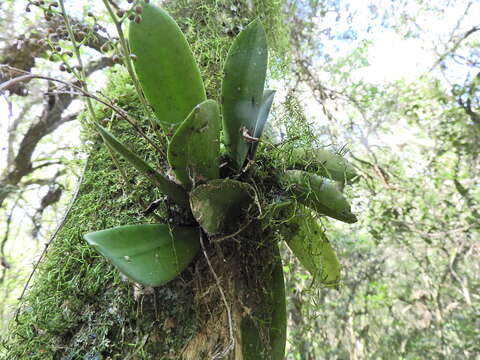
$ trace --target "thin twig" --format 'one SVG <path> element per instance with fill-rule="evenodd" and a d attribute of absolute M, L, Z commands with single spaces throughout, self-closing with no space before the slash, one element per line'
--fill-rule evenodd
<path fill-rule="evenodd" d="M 221 296 L 226 308 L 229 325 L 229 330 L 230 342 L 225 349 L 218 353 L 212 356 L 212 360 L 225 358 L 232 350 L 234 348 L 235 340 L 233 333 L 233 324 L 230 307 L 229 306 L 221 285 L 220 280 L 217 275 L 211 263 L 206 251 L 203 240 L 203 233 L 201 230 L 200 235 L 200 242 L 203 253 L 205 257 L 210 270 L 215 280 Z"/>
<path fill-rule="evenodd" d="M 129 49 L 121 26 L 121 21 L 117 17 L 112 9 L 110 5 L 111 4 L 115 6 L 115 4 L 106 0 L 102 0 L 109 14 L 111 19 L 114 23 L 119 37 L 121 47 L 123 52 L 124 60 L 128 72 L 131 78 L 136 90 L 142 105 L 146 114 L 149 112 L 149 107 L 143 95 L 140 84 L 135 73 L 132 65 L 132 61 L 130 57 Z M 152 127 L 155 128 L 155 125 L 152 120 L 151 123 Z"/>
<path fill-rule="evenodd" d="M 0 245 L 0 258 L 6 263 L 4 264 L 8 264 L 5 254 L 5 247 L 10 235 L 11 223 L 13 215 L 13 213 L 21 197 L 21 195 L 19 194 L 12 207 L 7 217 L 6 224 L 6 228 L 5 233 Z M 4 281 L 6 274 L 6 272 L 9 267 L 5 265 L 3 266 L 2 267 L 2 274 L 0 278 L 0 283 L 1 285 Z"/>
<path fill-rule="evenodd" d="M 230 238 L 232 238 L 239 234 L 247 228 L 250 224 L 252 220 L 250 218 L 246 223 L 235 232 L 231 234 L 218 238 L 213 238 L 212 240 L 215 242 L 220 242 Z"/>
<path fill-rule="evenodd" d="M 88 86 L 86 80 L 85 70 L 80 52 L 80 48 L 76 41 L 74 33 L 70 23 L 70 20 L 66 12 L 64 5 L 64 0 L 60 0 L 59 2 L 62 16 L 64 20 L 64 23 L 68 33 L 68 35 L 73 46 L 75 56 L 77 60 L 79 66 L 78 77 L 80 81 L 81 87 L 88 93 Z M 97 122 L 96 116 L 93 107 L 93 105 L 90 98 L 87 97 L 86 100 L 88 109 L 93 122 L 94 121 Z"/>

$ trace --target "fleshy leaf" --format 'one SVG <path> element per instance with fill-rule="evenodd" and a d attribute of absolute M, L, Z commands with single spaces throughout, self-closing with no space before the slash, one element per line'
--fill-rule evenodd
<path fill-rule="evenodd" d="M 271 274 L 270 289 L 263 289 L 263 303 L 259 307 L 256 312 L 243 318 L 241 324 L 242 342 L 242 353 L 244 359 L 284 359 L 285 354 L 287 318 L 284 277 L 282 263 L 279 250 L 277 244 L 274 244 L 275 258 L 274 268 Z M 261 336 L 256 321 L 269 327 L 269 344 L 264 344 L 264 337 Z"/>
<path fill-rule="evenodd" d="M 143 225 L 127 225 L 85 234 L 84 237 L 89 244 L 96 248 L 98 252 L 108 259 L 124 274 L 130 279 L 147 286 L 160 286 L 172 280 L 184 270 L 192 260 L 199 250 L 199 227 L 175 227 L 171 228 L 167 225 L 159 224 L 145 224 Z"/>
<path fill-rule="evenodd" d="M 321 149 L 294 149 L 291 155 L 291 159 L 294 167 L 309 171 L 314 172 L 318 175 L 327 177 L 333 180 L 342 181 L 342 182 L 349 181 L 356 177 L 358 175 L 355 169 L 343 156 Z"/>
<path fill-rule="evenodd" d="M 350 205 L 340 191 L 326 179 L 311 173 L 298 170 L 287 170 L 284 174 L 280 176 L 280 181 L 283 185 L 286 191 L 290 193 L 296 200 L 320 213 L 347 223 L 353 223 L 357 221 L 356 216 L 351 211 Z"/>
<path fill-rule="evenodd" d="M 224 77 L 222 85 L 222 102 L 223 126 L 227 150 L 237 169 L 242 167 L 250 146 L 242 134 L 253 136 L 257 119 L 261 102 L 262 102 L 268 57 L 266 36 L 263 26 L 259 20 L 255 20 L 246 27 L 235 39 L 227 57 L 224 69 Z"/>
<path fill-rule="evenodd" d="M 208 100 L 196 106 L 184 121 L 178 128 L 172 138 L 168 148 L 168 160 L 178 180 L 189 190 L 192 186 L 192 179 L 195 184 L 215 179 L 219 177 L 219 163 L 218 163 L 220 147 L 219 139 L 220 135 L 220 121 L 218 105 L 214 100 Z"/>
<path fill-rule="evenodd" d="M 245 222 L 245 216 L 248 210 L 253 203 L 254 191 L 252 187 L 246 183 L 241 182 L 229 179 L 217 179 L 195 188 L 190 194 L 190 202 L 193 215 L 200 225 L 208 234 L 213 235 L 218 234 L 227 235 L 238 231 Z"/>
<path fill-rule="evenodd" d="M 314 278 L 316 282 L 328 287 L 334 287 L 338 286 L 341 275 L 341 266 L 333 248 L 319 224 L 305 208 L 301 207 L 294 210 L 293 212 L 292 207 L 283 210 L 283 218 L 289 221 L 281 223 L 279 230 L 285 239 L 289 247 L 302 264 L 310 273 Z"/>
<path fill-rule="evenodd" d="M 178 204 L 184 206 L 188 206 L 188 196 L 182 187 L 164 176 L 161 175 L 136 154 L 129 149 L 107 130 L 100 125 L 95 123 L 95 126 L 108 146 L 117 152 L 139 171 L 149 178 L 161 191 L 173 199 Z"/>
<path fill-rule="evenodd" d="M 253 137 L 259 139 L 260 139 L 263 133 L 264 128 L 268 118 L 273 101 L 276 90 L 265 90 L 262 99 L 262 103 L 260 107 Z M 257 148 L 259 143 L 256 141 L 251 144 L 250 153 L 249 159 L 254 159 Z"/>
<path fill-rule="evenodd" d="M 182 122 L 196 105 L 206 100 L 205 90 L 198 67 L 184 35 L 174 20 L 163 9 L 151 4 L 142 4 L 143 9 L 141 23 L 131 21 L 129 27 L 129 42 L 132 53 L 136 55 L 134 63 L 136 72 L 146 97 L 152 107 L 160 125 L 168 130 Z"/>

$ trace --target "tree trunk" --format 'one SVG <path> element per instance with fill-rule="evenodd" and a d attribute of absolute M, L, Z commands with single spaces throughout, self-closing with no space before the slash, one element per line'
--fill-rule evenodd
<path fill-rule="evenodd" d="M 6 359 L 178 359 L 208 359 L 232 347 L 232 336 L 237 344 L 242 341 L 238 331 L 240 320 L 250 310 L 255 314 L 256 294 L 262 294 L 262 284 L 268 283 L 272 275 L 272 266 L 276 256 L 274 247 L 264 240 L 259 224 L 254 221 L 237 240 L 229 239 L 219 244 L 211 244 L 205 239 L 207 258 L 201 251 L 190 267 L 178 278 L 159 288 L 148 288 L 135 285 L 119 275 L 118 271 L 88 246 L 82 237 L 87 232 L 128 224 L 169 222 L 176 217 L 165 203 L 153 215 L 144 215 L 145 205 L 163 196 L 126 164 L 122 163 L 127 183 L 115 166 L 108 152 L 97 136 L 86 131 L 85 138 L 93 141 L 80 190 L 66 221 L 51 245 L 32 287 L 22 302 L 17 319 L 11 323 L 10 335 L 4 344 L 7 350 Z M 219 100 L 220 82 L 225 55 L 236 33 L 252 19 L 261 17 L 269 34 L 270 53 L 277 44 L 282 32 L 281 0 L 257 1 L 233 1 L 169 1 L 164 5 L 177 21 L 188 38 L 200 66 L 209 98 Z M 105 91 L 120 106 L 139 118 L 140 112 L 138 102 L 127 77 L 123 72 L 119 72 Z M 108 124 L 119 138 L 154 164 L 161 165 L 166 159 L 161 159 L 123 121 L 115 119 Z M 239 360 L 243 358 L 238 346 L 225 357 Z M 112 113 L 99 107 L 96 111 L 99 119 L 110 118 Z M 145 130 L 154 138 L 153 131 L 145 125 Z"/>

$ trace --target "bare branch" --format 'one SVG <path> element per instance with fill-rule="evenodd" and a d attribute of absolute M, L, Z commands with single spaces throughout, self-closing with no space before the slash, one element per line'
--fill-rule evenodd
<path fill-rule="evenodd" d="M 58 176 L 58 172 L 53 179 L 50 179 L 50 183 L 49 188 L 46 194 L 42 197 L 41 201 L 40 206 L 36 211 L 32 218 L 34 228 L 32 232 L 33 237 L 36 238 L 41 229 L 42 225 L 41 218 L 42 220 L 43 213 L 47 207 L 51 206 L 59 201 L 63 192 L 63 187 L 54 182 Z"/>
<path fill-rule="evenodd" d="M 0 285 L 4 282 L 6 271 L 11 267 L 9 263 L 6 258 L 5 247 L 10 235 L 11 223 L 14 211 L 18 204 L 20 196 L 18 196 L 11 208 L 7 217 L 6 222 L 6 227 L 5 232 L 0 244 L 0 265 L 2 265 L 2 273 L 0 277 Z"/>
<path fill-rule="evenodd" d="M 434 63 L 430 70 L 431 71 L 444 61 L 448 56 L 454 53 L 459 48 L 463 41 L 473 34 L 478 31 L 480 31 L 480 26 L 475 26 L 463 34 L 454 42 L 452 46 L 441 55 L 440 55 L 438 60 Z"/>
<path fill-rule="evenodd" d="M 25 30 L 24 34 L 19 35 L 16 39 L 2 49 L 0 53 L 0 64 L 8 65 L 22 70 L 29 71 L 35 66 L 36 58 L 45 57 L 50 49 L 49 43 L 42 40 L 48 37 L 53 40 L 68 40 L 68 36 L 65 27 L 62 16 L 54 16 L 48 21 L 43 20 L 35 24 L 35 28 L 30 28 Z M 100 35 L 98 30 L 93 29 L 87 24 L 82 23 L 77 20 L 71 19 L 72 26 L 74 27 L 76 36 L 85 36 L 83 43 L 86 46 L 99 52 L 101 52 L 102 47 L 110 41 L 107 37 Z M 10 91 L 20 96 L 25 96 L 28 92 L 25 83 L 16 83 L 15 86 L 10 87 Z M 7 81 L 11 78 L 8 73 L 4 73 L 0 72 L 0 83 Z"/>
<path fill-rule="evenodd" d="M 54 87 L 53 83 L 50 83 L 46 101 L 43 107 L 42 113 L 39 119 L 35 122 L 31 124 L 20 142 L 18 150 L 14 156 L 10 155 L 13 160 L 6 174 L 0 180 L 0 208 L 9 194 L 13 191 L 20 182 L 23 177 L 33 172 L 35 169 L 32 164 L 32 156 L 38 144 L 46 135 L 50 134 L 63 124 L 76 119 L 78 113 L 62 116 L 65 111 L 79 94 L 71 92 L 53 92 Z M 0 65 L 0 71 L 18 74 L 19 71 L 23 71 L 22 75 L 0 84 L 0 92 L 10 88 L 19 82 L 29 80 L 33 78 L 41 78 L 55 82 L 59 82 L 68 86 L 73 86 L 70 83 L 52 78 L 39 76 L 30 73 L 26 73 L 22 70 Z M 114 64 L 110 59 L 104 57 L 91 63 L 86 66 L 86 73 L 89 75 L 98 70 Z"/>

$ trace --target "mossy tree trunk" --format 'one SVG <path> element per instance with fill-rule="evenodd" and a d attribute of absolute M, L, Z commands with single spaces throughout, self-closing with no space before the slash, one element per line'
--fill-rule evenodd
<path fill-rule="evenodd" d="M 258 222 L 254 221 L 237 239 L 230 239 L 218 244 L 206 244 L 211 266 L 207 263 L 204 253 L 200 253 L 190 267 L 178 278 L 164 286 L 155 289 L 136 286 L 120 276 L 116 270 L 87 245 L 81 236 L 88 232 L 121 225 L 175 221 L 175 215 L 165 203 L 153 214 L 145 216 L 143 210 L 148 203 L 163 196 L 126 164 L 122 163 L 128 181 L 124 180 L 99 138 L 85 130 L 85 138 L 94 141 L 89 150 L 88 162 L 77 198 L 62 228 L 54 240 L 30 290 L 22 303 L 18 319 L 11 324 L 10 336 L 6 343 L 7 359 L 206 359 L 228 347 L 232 337 L 230 325 L 239 326 L 238 320 L 249 309 L 255 312 L 255 297 L 248 294 L 261 293 L 263 283 L 270 281 L 275 252 L 265 239 Z M 282 31 L 281 0 L 257 0 L 221 1 L 209 0 L 205 1 L 171 1 L 164 4 L 181 26 L 197 56 L 209 97 L 220 101 L 219 93 L 223 62 L 234 35 L 253 18 L 261 17 L 269 34 L 270 48 L 277 44 Z M 109 85 L 105 92 L 124 109 L 139 117 L 143 116 L 127 76 L 122 71 L 112 72 Z M 155 153 L 122 121 L 114 118 L 108 125 L 118 138 L 144 156 L 151 163 L 161 167 L 165 159 Z M 97 107 L 99 119 L 112 117 L 110 111 Z M 243 359 L 239 351 L 231 351 L 229 358 Z M 153 131 L 145 123 L 145 131 L 154 137 Z M 218 275 L 219 287 L 212 271 L 212 267 Z M 234 333 L 237 343 L 242 341 Z"/>

